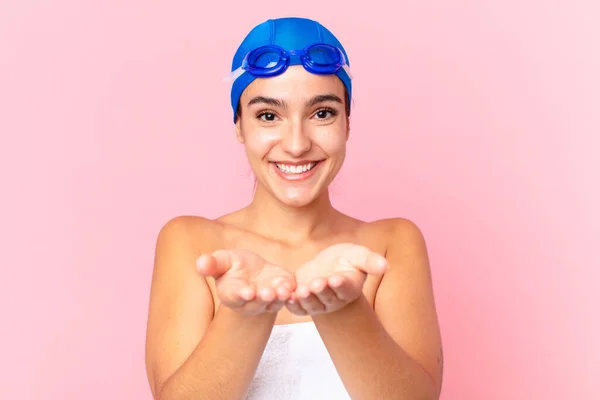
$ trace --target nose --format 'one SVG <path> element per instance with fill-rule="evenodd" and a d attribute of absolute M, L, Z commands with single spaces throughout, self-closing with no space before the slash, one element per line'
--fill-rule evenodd
<path fill-rule="evenodd" d="M 311 149 L 312 143 L 311 138 L 303 127 L 301 122 L 290 122 L 286 130 L 281 137 L 281 146 L 284 151 L 293 157 L 299 158 L 302 155 L 306 153 Z"/>

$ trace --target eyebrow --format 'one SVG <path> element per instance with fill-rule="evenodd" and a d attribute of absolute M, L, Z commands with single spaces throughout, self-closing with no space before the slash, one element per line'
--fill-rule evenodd
<path fill-rule="evenodd" d="M 309 100 L 306 104 L 307 107 L 312 107 L 320 103 L 329 102 L 335 102 L 340 104 L 344 104 L 341 98 L 334 94 L 325 94 L 323 95 L 318 95 Z"/>
<path fill-rule="evenodd" d="M 284 108 L 288 107 L 287 103 L 283 100 L 270 97 L 262 96 L 256 96 L 249 101 L 247 105 L 249 107 L 256 104 L 264 104 L 269 105 L 275 107 Z M 312 107 L 320 103 L 329 102 L 335 102 L 343 105 L 342 99 L 338 96 L 334 94 L 323 94 L 321 95 L 317 95 L 310 99 L 306 103 L 306 107 Z"/>
<path fill-rule="evenodd" d="M 263 104 L 270 105 L 276 107 L 285 108 L 287 107 L 287 103 L 282 100 L 281 100 L 274 98 L 262 96 L 258 96 L 253 98 L 248 102 L 248 107 L 249 107 L 255 104 Z"/>

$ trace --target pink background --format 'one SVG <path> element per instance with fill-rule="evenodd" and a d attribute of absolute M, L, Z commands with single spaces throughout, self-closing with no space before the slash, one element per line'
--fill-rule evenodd
<path fill-rule="evenodd" d="M 351 7 L 347 1 L 301 1 L 295 6 L 259 5 L 255 2 L 119 1 L 3 1 L 0 7 L 0 153 L 2 243 L 0 374 L 2 399 L 151 399 L 144 368 L 144 334 L 155 237 L 163 222 L 178 214 L 197 214 L 212 218 L 245 205 L 252 193 L 252 181 L 242 147 L 235 142 L 227 86 L 221 82 L 237 45 L 251 27 L 269 17 L 296 15 L 318 18 L 341 39 L 350 55 L 355 82 L 355 104 L 347 162 L 332 189 L 335 205 L 364 220 L 402 215 L 418 222 L 428 239 L 446 355 L 443 400 L 599 399 L 596 380 L 599 373 L 599 214 L 600 52 L 597 2 L 489 0 L 366 2 Z"/>

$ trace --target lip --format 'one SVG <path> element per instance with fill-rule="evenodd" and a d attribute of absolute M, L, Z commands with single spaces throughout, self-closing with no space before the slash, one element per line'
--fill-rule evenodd
<path fill-rule="evenodd" d="M 273 163 L 283 164 L 295 166 L 318 162 L 322 161 L 324 160 L 310 160 L 290 161 L 283 161 L 279 160 L 277 161 L 270 161 Z"/>
<path fill-rule="evenodd" d="M 307 171 L 297 174 L 288 174 L 280 170 L 277 166 L 275 162 L 271 162 L 272 167 L 274 171 L 278 176 L 287 181 L 294 181 L 294 182 L 306 180 L 312 177 L 320 167 L 323 162 L 320 160 L 318 161 L 304 161 L 296 163 L 297 162 L 291 163 L 282 163 L 280 164 L 295 165 L 304 165 L 313 162 L 317 163 L 313 168 Z"/>

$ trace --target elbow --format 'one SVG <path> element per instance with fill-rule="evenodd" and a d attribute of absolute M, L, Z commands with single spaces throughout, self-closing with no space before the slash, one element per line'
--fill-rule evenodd
<path fill-rule="evenodd" d="M 439 400 L 441 393 L 441 385 L 439 385 L 430 373 L 424 371 L 427 378 L 422 386 L 423 390 L 421 392 L 421 396 L 419 396 L 419 400 Z"/>
<path fill-rule="evenodd" d="M 440 395 L 435 389 L 431 389 L 433 390 L 428 391 L 426 395 L 424 396 L 423 397 L 424 400 L 438 400 L 440 399 Z"/>
<path fill-rule="evenodd" d="M 154 400 L 174 400 L 172 394 L 169 390 L 168 386 L 165 381 L 163 384 L 156 384 L 154 391 L 155 395 L 154 396 Z"/>
<path fill-rule="evenodd" d="M 173 397 L 168 394 L 165 390 L 162 390 L 156 394 L 155 399 L 156 400 L 173 400 Z"/>
<path fill-rule="evenodd" d="M 441 392 L 441 388 L 439 388 L 433 381 L 427 388 L 425 396 L 423 398 L 427 400 L 439 400 L 440 398 Z"/>
<path fill-rule="evenodd" d="M 439 400 L 440 396 L 438 392 L 433 385 L 427 385 L 427 387 L 423 387 L 419 390 L 413 390 L 412 395 L 408 398 L 415 400 Z M 406 397 L 402 397 L 403 400 Z"/>
<path fill-rule="evenodd" d="M 430 383 L 432 384 L 427 385 L 426 393 L 423 397 L 424 399 L 429 400 L 439 400 L 441 395 L 441 388 L 436 385 L 435 382 Z"/>

